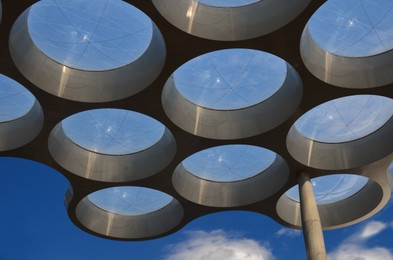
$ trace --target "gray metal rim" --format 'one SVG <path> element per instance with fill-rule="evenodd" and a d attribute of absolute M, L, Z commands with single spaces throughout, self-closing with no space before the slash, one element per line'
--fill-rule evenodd
<path fill-rule="evenodd" d="M 363 176 L 368 177 L 369 181 L 364 188 L 354 195 L 343 200 L 329 204 L 318 205 L 318 209 L 321 220 L 322 227 L 327 230 L 349 226 L 369 218 L 375 214 L 384 207 L 389 200 L 392 192 L 393 181 L 393 177 L 388 168 L 393 159 L 393 154 L 390 155 L 369 165 L 363 167 L 347 170 L 346 173 L 357 174 Z M 279 218 L 286 225 L 295 228 L 301 229 L 301 220 L 300 203 L 292 200 L 284 193 L 277 202 L 276 207 L 276 212 Z"/>
<path fill-rule="evenodd" d="M 78 204 L 76 208 L 76 216 L 80 223 L 93 232 L 103 235 L 107 237 L 123 239 L 146 239 L 158 236 L 169 231 L 177 226 L 183 218 L 183 209 L 180 203 L 174 198 L 170 203 L 159 210 L 145 214 L 132 216 L 112 213 L 104 210 L 96 206 L 85 197 Z"/>
<path fill-rule="evenodd" d="M 256 105 L 247 108 L 235 110 L 214 110 L 201 107 L 194 104 L 184 98 L 177 90 L 172 75 L 167 81 L 164 87 L 162 95 L 162 104 L 165 112 L 170 119 L 179 127 L 188 132 L 198 136 L 216 139 L 238 139 L 257 135 L 270 130 L 282 123 L 294 112 L 299 104 L 302 97 L 302 83 L 299 76 L 292 66 L 287 63 L 287 76 L 281 88 L 268 99 Z"/>
<path fill-rule="evenodd" d="M 253 177 L 239 181 L 229 182 L 218 182 L 201 179 L 187 171 L 181 163 L 176 168 L 172 177 L 172 182 L 174 187 L 179 194 L 186 199 L 201 205 L 216 207 L 230 207 L 241 206 L 257 202 L 267 198 L 275 194 L 278 190 L 284 186 L 288 178 L 289 173 L 289 169 L 283 158 L 277 154 L 275 160 L 269 168 L 257 175 Z"/>
<path fill-rule="evenodd" d="M 318 46 L 313 39 L 306 24 L 306 26 L 301 37 L 300 50 L 301 56 L 306 67 L 315 77 L 325 82 L 339 87 L 359 89 L 370 88 L 386 85 L 393 82 L 393 50 L 372 56 L 355 58 L 351 57 L 338 56 L 331 53 L 327 52 Z"/>
<path fill-rule="evenodd" d="M 120 182 L 138 180 L 154 175 L 164 169 L 172 160 L 176 152 L 176 143 L 173 136 L 167 128 L 164 134 L 160 141 L 147 149 L 137 153 L 122 155 L 110 155 L 97 153 L 85 149 L 79 146 L 67 138 L 59 122 L 52 131 L 49 137 L 48 144 L 50 153 L 57 163 L 65 169 L 77 175 L 88 179 L 106 182 Z"/>
<path fill-rule="evenodd" d="M 391 147 L 393 147 L 393 140 L 390 135 L 393 131 L 393 117 L 388 122 L 375 132 L 362 138 L 353 141 L 341 143 L 326 143 L 314 141 L 307 138 L 297 131 L 293 125 L 290 129 L 287 138 L 287 148 L 292 157 L 304 165 L 319 169 L 328 170 L 341 170 L 363 166 L 381 159 L 391 153 Z"/>
<path fill-rule="evenodd" d="M 255 3 L 237 7 L 217 7 L 203 4 L 193 0 L 153 0 L 153 3 L 162 16 L 179 29 L 193 35 L 204 38 L 214 40 L 228 41 L 249 39 L 261 36 L 269 33 L 282 27 L 297 17 L 306 7 L 310 2 L 310 0 L 300 0 L 296 1 L 286 0 L 267 0 L 259 1 Z"/>
<path fill-rule="evenodd" d="M 23 146 L 31 141 L 40 133 L 43 126 L 44 121 L 44 117 L 42 109 L 38 101 L 36 100 L 28 113 L 23 116 L 11 121 L 0 123 L 0 151 L 4 151 L 14 149 Z M 26 129 L 30 129 L 27 132 Z"/>
<path fill-rule="evenodd" d="M 66 99 L 85 102 L 103 102 L 116 100 L 128 97 L 141 91 L 150 85 L 160 73 L 165 62 L 166 52 L 164 40 L 157 26 L 153 22 L 153 34 L 150 45 L 143 55 L 133 62 L 116 69 L 101 71 L 87 71 L 74 69 L 63 65 L 54 61 L 39 50 L 34 44 L 29 34 L 28 29 L 27 20 L 30 9 L 26 9 L 18 18 L 15 22 L 10 32 L 9 45 L 11 55 L 14 62 L 17 67 L 24 76 L 35 85 L 45 91 L 53 95 Z"/>

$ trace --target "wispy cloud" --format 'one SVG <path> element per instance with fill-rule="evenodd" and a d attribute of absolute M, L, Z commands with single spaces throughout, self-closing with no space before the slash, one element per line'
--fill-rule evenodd
<path fill-rule="evenodd" d="M 303 233 L 299 230 L 298 230 L 287 228 L 282 228 L 278 230 L 275 234 L 277 236 L 282 237 L 280 236 L 297 237 L 299 236 Z"/>
<path fill-rule="evenodd" d="M 353 235 L 348 238 L 334 251 L 328 254 L 328 259 L 331 260 L 393 260 L 393 252 L 387 248 L 379 247 L 367 247 L 366 242 L 373 237 L 379 234 L 384 230 L 390 226 L 384 222 L 376 221 L 370 221 L 365 225 L 357 232 Z"/>
<path fill-rule="evenodd" d="M 329 254 L 328 257 L 329 260 L 392 260 L 393 256 L 392 252 L 385 248 L 381 247 L 366 248 L 365 246 L 354 244 L 345 244 L 340 246 L 337 250 Z"/>
<path fill-rule="evenodd" d="M 366 240 L 378 234 L 382 231 L 388 227 L 388 225 L 382 222 L 378 221 L 369 221 L 364 227 L 358 234 L 354 234 L 358 237 L 355 237 L 362 240 Z"/>
<path fill-rule="evenodd" d="M 271 260 L 275 259 L 269 247 L 261 244 L 255 240 L 243 238 L 229 233 L 222 230 L 216 230 L 211 232 L 199 231 L 187 232 L 188 239 L 176 245 L 172 246 L 170 254 L 165 258 L 168 260 L 211 260 L 215 259 L 238 260 Z"/>

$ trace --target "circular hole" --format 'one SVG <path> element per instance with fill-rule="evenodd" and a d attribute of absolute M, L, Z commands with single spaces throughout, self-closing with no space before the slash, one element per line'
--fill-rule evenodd
<path fill-rule="evenodd" d="M 61 124 L 65 134 L 72 142 L 90 151 L 98 153 L 114 155 L 122 155 L 140 152 L 147 149 L 157 143 L 163 137 L 166 127 L 159 122 L 152 118 L 136 112 L 118 109 L 99 109 L 95 110 L 90 110 L 78 113 L 63 120 Z"/>
<path fill-rule="evenodd" d="M 283 84 L 287 75 L 287 66 L 285 61 L 271 54 L 255 50 L 245 49 L 227 49 L 208 53 L 193 59 L 184 64 L 173 73 L 175 87 L 184 98 L 197 105 L 205 108 L 217 110 L 232 110 L 246 108 L 257 104 L 267 99 L 277 92 Z"/>
<path fill-rule="evenodd" d="M 104 102 L 122 99 L 134 95 L 149 86 L 157 77 L 164 66 L 166 54 L 165 42 L 158 28 L 150 18 L 137 8 L 124 1 L 118 1 L 96 0 L 93 6 L 89 0 L 42 0 L 33 4 L 20 15 L 14 23 L 10 32 L 9 43 L 10 54 L 16 66 L 24 76 L 36 86 L 53 95 L 66 99 L 83 102 Z"/>
<path fill-rule="evenodd" d="M 335 171 L 341 171 L 353 168 L 361 167 L 375 162 L 389 155 L 393 144 L 393 140 L 390 136 L 393 129 L 393 100 L 387 97 L 372 95 L 355 95 L 335 99 L 321 104 L 307 112 L 298 119 L 290 129 L 288 133 L 286 142 L 289 153 L 299 162 L 307 166 L 314 168 Z"/>
<path fill-rule="evenodd" d="M 352 0 L 348 1 L 334 0 L 330 0 L 320 7 L 309 20 L 308 27 L 310 33 L 316 44 L 326 51 L 335 55 L 349 57 L 363 57 L 376 55 L 393 49 L 393 39 L 391 36 L 391 28 L 390 26 L 393 22 L 393 3 L 390 1 L 370 1 Z"/>
<path fill-rule="evenodd" d="M 206 149 L 190 156 L 177 166 L 173 175 L 172 179 L 174 187 L 180 195 L 191 201 L 202 205 L 218 207 L 229 207 L 240 206 L 257 202 L 273 195 L 284 185 L 288 177 L 288 167 L 284 160 L 277 154 L 269 150 L 259 147 L 248 145 L 225 145 Z"/>
<path fill-rule="evenodd" d="M 132 216 L 142 215 L 156 211 L 168 205 L 172 201 L 172 197 L 156 190 L 139 187 L 133 187 L 122 186 L 118 187 L 108 188 L 93 193 L 87 196 L 88 200 L 96 206 L 102 209 L 102 210 L 121 215 Z"/>
<path fill-rule="evenodd" d="M 4 75 L 0 74 L 0 144 L 0 151 L 5 151 L 14 149 L 25 145 L 33 140 L 40 132 L 43 126 L 44 118 L 42 109 L 39 103 L 33 95 L 27 89 L 17 82 L 9 78 Z"/>
<path fill-rule="evenodd" d="M 32 109 L 36 101 L 36 99 L 27 89 L 17 82 L 9 78 L 4 75 L 0 74 L 0 123 L 4 123 L 8 121 L 12 121 L 24 116 Z"/>
<path fill-rule="evenodd" d="M 250 145 L 228 145 L 224 146 L 215 147 L 201 151 L 185 159 L 182 164 L 187 171 L 199 178 L 210 181 L 223 182 L 231 182 L 244 180 L 252 177 L 264 171 L 272 165 L 276 158 L 276 154 L 270 150 Z"/>
<path fill-rule="evenodd" d="M 183 216 L 183 210 L 180 204 L 172 197 L 162 192 L 147 188 L 131 186 L 122 186 L 103 189 L 90 194 L 80 201 L 76 209 L 76 215 L 81 224 L 91 231 L 111 238 L 132 239 L 146 239 L 156 237 L 168 232 L 179 224 Z"/>
<path fill-rule="evenodd" d="M 393 115 L 393 103 L 392 99 L 382 96 L 360 95 L 339 98 L 319 105 L 306 113 L 295 122 L 294 126 L 302 135 L 311 140 L 328 143 L 338 143 L 356 140 L 371 134 L 381 128 Z"/>
<path fill-rule="evenodd" d="M 218 7 L 239 7 L 247 5 L 256 3 L 260 1 L 261 0 L 193 0 L 196 2 L 202 4 Z"/>
<path fill-rule="evenodd" d="M 35 45 L 46 55 L 57 62 L 69 67 L 82 70 L 99 71 L 108 70 L 124 66 L 139 58 L 147 49 L 151 41 L 153 33 L 153 26 L 150 18 L 131 5 L 123 1 L 116 1 L 96 0 L 93 5 L 80 1 L 59 0 L 55 1 L 44 0 L 38 2 L 31 6 L 27 22 L 31 38 Z"/>
<path fill-rule="evenodd" d="M 350 1 L 331 0 L 325 2 L 310 18 L 301 36 L 300 51 L 304 64 L 313 75 L 326 83 L 341 87 L 357 89 L 373 88 L 393 83 L 393 78 L 390 72 L 393 66 L 393 39 L 391 35 L 391 25 L 393 21 L 393 4 L 390 0 L 377 1 L 348 0 Z"/>
<path fill-rule="evenodd" d="M 183 0 L 180 4 L 178 0 L 153 0 L 153 3 L 162 16 L 175 26 L 189 34 L 207 39 L 223 41 L 231 41 L 244 40 L 258 37 L 267 34 L 284 26 L 297 17 L 306 7 L 310 2 L 310 0 L 299 0 L 295 1 L 285 0 Z"/>
<path fill-rule="evenodd" d="M 162 95 L 162 103 L 165 112 L 172 121 L 181 128 L 188 132 L 198 136 L 217 139 L 235 139 L 248 137 L 268 131 L 285 121 L 296 109 L 300 102 L 302 94 L 302 82 L 296 71 L 286 62 L 280 58 L 271 54 L 257 50 L 245 49 L 226 49 L 205 54 L 188 61 L 176 70 L 167 81 L 164 87 Z"/>
<path fill-rule="evenodd" d="M 311 179 L 314 191 L 321 223 L 323 228 L 329 230 L 348 226 L 362 221 L 369 218 L 381 210 L 388 200 L 391 192 L 391 188 L 385 178 L 378 178 L 378 181 L 363 176 L 347 174 L 333 174 Z M 296 228 L 301 228 L 301 206 L 299 200 L 298 188 L 296 185 L 281 196 L 276 205 L 276 212 L 285 225 Z M 370 176 L 380 175 L 380 172 L 370 172 Z"/>
<path fill-rule="evenodd" d="M 172 134 L 164 125 L 152 118 L 136 112 L 120 109 L 97 109 L 80 112 L 65 119 L 55 126 L 50 135 L 48 144 L 51 155 L 65 169 L 75 174 L 88 179 L 110 182 L 119 182 L 143 179 L 161 171 L 171 162 L 176 152 L 176 143 Z"/>
<path fill-rule="evenodd" d="M 366 177 L 356 175 L 346 174 L 336 174 L 310 179 L 313 187 L 315 199 L 318 205 L 328 204 L 340 201 L 348 198 L 354 195 L 364 188 L 367 183 L 369 179 Z M 300 202 L 299 195 L 299 188 L 297 184 L 285 193 L 288 197 L 296 202 Z"/>

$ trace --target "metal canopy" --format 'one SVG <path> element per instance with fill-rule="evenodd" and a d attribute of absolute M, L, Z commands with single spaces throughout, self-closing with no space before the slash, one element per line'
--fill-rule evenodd
<path fill-rule="evenodd" d="M 196 204 L 185 199 L 176 192 L 172 184 L 172 175 L 178 164 L 191 155 L 205 149 L 216 146 L 228 144 L 245 144 L 261 146 L 278 154 L 288 163 L 290 172 L 288 181 L 276 194 L 262 201 L 245 206 L 230 208 L 231 209 L 249 210 L 267 215 L 281 223 L 287 225 L 278 215 L 276 211 L 277 201 L 286 191 L 297 183 L 297 177 L 300 172 L 308 172 L 313 177 L 328 175 L 330 171 L 312 169 L 294 160 L 287 151 L 286 142 L 287 133 L 292 125 L 299 117 L 312 108 L 329 100 L 345 96 L 359 94 L 374 94 L 393 98 L 393 84 L 371 89 L 353 89 L 339 88 L 320 81 L 307 70 L 300 57 L 299 44 L 303 29 L 311 16 L 324 1 L 320 0 L 312 1 L 301 15 L 284 27 L 267 35 L 255 39 L 242 41 L 226 42 L 207 40 L 189 35 L 173 26 L 162 17 L 154 7 L 151 1 L 128 0 L 128 2 L 145 12 L 155 23 L 162 33 L 166 44 L 167 52 L 166 62 L 162 72 L 152 84 L 138 94 L 122 100 L 104 103 L 83 103 L 63 99 L 47 93 L 35 86 L 22 76 L 14 64 L 9 53 L 8 38 L 11 27 L 18 16 L 36 1 L 30 0 L 21 0 L 16 4 L 11 1 L 3 1 L 3 13 L 0 28 L 0 73 L 12 78 L 20 83 L 35 95 L 42 106 L 45 117 L 45 121 L 43 129 L 37 138 L 27 145 L 11 151 L 0 152 L 0 156 L 9 156 L 25 158 L 37 161 L 54 168 L 65 175 L 69 180 L 72 187 L 66 198 L 69 203 L 68 212 L 71 219 L 80 228 L 89 232 L 76 218 L 76 204 L 89 194 L 101 189 L 114 186 L 113 183 L 98 182 L 80 177 L 68 172 L 58 165 L 50 155 L 48 148 L 48 138 L 51 131 L 60 121 L 78 112 L 90 109 L 103 108 L 117 108 L 126 109 L 142 113 L 156 119 L 165 125 L 174 135 L 177 145 L 177 150 L 174 160 L 161 172 L 148 178 L 136 181 L 122 183 L 121 185 L 140 186 L 156 189 L 174 197 L 184 207 L 184 217 L 178 226 L 173 229 L 158 236 L 164 236 L 178 230 L 192 220 L 206 214 L 227 210 L 225 208 L 209 207 Z M 282 124 L 270 131 L 253 137 L 234 140 L 215 140 L 195 136 L 182 130 L 169 120 L 163 110 L 161 103 L 162 90 L 169 76 L 184 63 L 200 55 L 225 48 L 247 48 L 266 51 L 282 58 L 293 66 L 299 74 L 303 82 L 303 98 L 300 105 L 294 114 Z M 350 173 L 357 169 L 346 171 Z"/>

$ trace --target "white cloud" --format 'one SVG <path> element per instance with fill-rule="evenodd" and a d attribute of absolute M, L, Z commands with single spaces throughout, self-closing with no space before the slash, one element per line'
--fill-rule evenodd
<path fill-rule="evenodd" d="M 387 249 L 382 247 L 366 248 L 364 246 L 355 244 L 345 244 L 340 246 L 337 250 L 327 255 L 329 260 L 393 260 L 393 253 Z"/>
<path fill-rule="evenodd" d="M 366 245 L 367 240 L 377 235 L 387 228 L 388 226 L 387 224 L 379 221 L 370 221 L 358 232 L 351 236 L 342 243 L 335 251 L 328 254 L 328 259 L 331 260 L 393 260 L 393 252 L 386 248 L 380 247 L 376 247 L 368 248 Z"/>
<path fill-rule="evenodd" d="M 299 236 L 303 233 L 299 230 L 298 230 L 287 228 L 282 228 L 278 230 L 275 234 L 277 236 L 282 237 L 280 236 L 297 237 Z"/>
<path fill-rule="evenodd" d="M 262 245 L 255 240 L 238 237 L 236 237 L 228 233 L 221 230 L 216 230 L 211 232 L 199 231 L 188 232 L 188 239 L 172 247 L 170 255 L 165 259 L 170 260 L 215 260 L 219 259 L 232 260 L 271 260 L 275 259 L 272 254 L 271 249 L 266 246 Z"/>
<path fill-rule="evenodd" d="M 360 239 L 367 239 L 378 234 L 386 228 L 388 226 L 384 223 L 379 221 L 371 221 L 369 222 L 368 222 L 360 233 L 359 236 Z"/>

